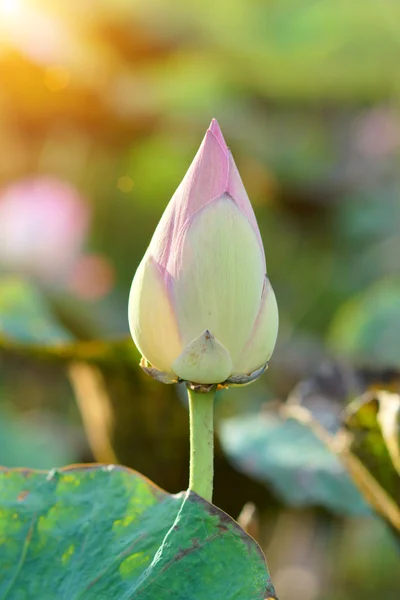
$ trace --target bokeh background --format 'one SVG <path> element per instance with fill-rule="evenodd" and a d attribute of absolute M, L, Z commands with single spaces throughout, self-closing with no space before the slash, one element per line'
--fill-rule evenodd
<path fill-rule="evenodd" d="M 268 373 L 252 387 L 220 394 L 217 409 L 219 444 L 216 462 L 216 503 L 236 517 L 246 501 L 254 501 L 260 514 L 257 535 L 265 550 L 280 600 L 360 600 L 367 597 L 398 598 L 400 585 L 395 548 L 388 529 L 348 490 L 348 501 L 340 503 L 341 491 L 331 489 L 326 470 L 337 473 L 320 447 L 280 426 L 275 413 L 260 430 L 260 412 L 268 414 L 300 384 L 318 374 L 327 385 L 319 396 L 345 400 L 372 378 L 395 379 L 400 359 L 400 104 L 400 4 L 395 0 L 212 0 L 146 0 L 0 0 L 0 464 L 46 468 L 72 462 L 96 460 L 129 464 L 173 492 L 186 487 L 188 446 L 184 391 L 153 382 L 132 365 L 138 358 L 132 343 L 127 342 L 127 299 L 131 280 L 163 210 L 191 162 L 212 117 L 216 117 L 231 148 L 257 215 L 267 257 L 268 272 L 278 298 L 281 322 L 278 344 Z M 69 350 L 52 354 L 44 346 L 66 342 Z"/>

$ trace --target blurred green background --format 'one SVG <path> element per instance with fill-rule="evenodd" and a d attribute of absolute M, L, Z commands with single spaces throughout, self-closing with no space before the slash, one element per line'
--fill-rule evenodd
<path fill-rule="evenodd" d="M 132 343 L 122 341 L 127 334 L 127 299 L 131 280 L 161 214 L 191 162 L 212 117 L 216 117 L 231 148 L 257 216 L 266 251 L 268 271 L 278 299 L 281 323 L 278 344 L 267 374 L 252 387 L 221 394 L 217 408 L 222 444 L 216 460 L 216 503 L 236 517 L 246 500 L 255 501 L 261 513 L 260 540 L 265 550 L 280 600 L 360 600 L 366 597 L 399 598 L 400 582 L 394 545 L 384 525 L 349 502 L 340 508 L 318 491 L 296 496 L 296 435 L 278 456 L 277 481 L 289 472 L 285 491 L 251 466 L 260 459 L 237 444 L 239 433 L 233 428 L 234 448 L 225 436 L 235 416 L 252 418 L 270 401 L 285 400 L 295 385 L 326 365 L 339 364 L 352 372 L 361 367 L 393 374 L 400 363 L 400 61 L 400 4 L 395 0 L 217 0 L 209 1 L 127 0 L 0 0 L 0 430 L 0 464 L 47 468 L 87 460 L 120 461 L 138 469 L 173 492 L 185 487 L 188 445 L 184 391 L 154 383 L 131 364 L 138 359 Z M 72 342 L 69 352 L 27 351 L 31 343 Z M 242 439 L 254 439 L 251 427 Z M 268 460 L 260 469 L 270 473 Z"/>

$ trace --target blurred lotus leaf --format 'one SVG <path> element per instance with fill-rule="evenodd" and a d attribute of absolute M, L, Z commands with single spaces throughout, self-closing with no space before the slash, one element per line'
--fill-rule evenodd
<path fill-rule="evenodd" d="M 398 200 L 398 187 L 389 181 L 385 181 L 386 185 L 371 184 L 369 181 L 356 192 L 346 195 L 343 202 L 338 206 L 335 220 L 335 224 L 340 232 L 345 244 L 357 244 L 358 248 L 363 250 L 363 256 L 357 255 L 358 261 L 362 266 L 368 267 L 369 257 L 374 250 L 376 243 L 385 242 L 390 238 L 399 236 L 398 223 L 400 219 L 400 204 Z M 391 113 L 388 109 L 376 108 L 363 116 L 364 126 L 369 134 L 369 127 L 375 134 L 384 128 L 394 135 L 398 136 L 399 118 L 399 113 Z M 386 169 L 396 168 L 396 164 L 385 164 Z M 375 160 L 371 166 L 377 168 L 381 163 Z M 380 247 L 380 251 L 384 253 L 384 248 Z M 381 210 L 383 202 L 385 209 Z"/>
<path fill-rule="evenodd" d="M 9 600 L 36 598 L 47 600 L 54 598 L 55 590 L 58 598 L 123 600 L 139 596 L 145 600 L 160 598 L 189 598 L 195 600 L 211 598 L 264 600 L 275 596 L 263 554 L 257 544 L 226 514 L 193 493 L 169 495 L 140 475 L 123 467 L 79 466 L 45 472 L 3 470 L 0 474 L 2 488 L 0 530 L 4 541 L 0 546 L 0 595 Z"/>
<path fill-rule="evenodd" d="M 344 422 L 344 431 L 338 434 L 339 440 L 344 445 L 345 451 L 339 446 L 341 452 L 347 461 L 355 481 L 376 510 L 385 516 L 391 524 L 400 531 L 400 395 L 383 391 L 369 393 L 350 404 L 346 410 Z"/>
<path fill-rule="evenodd" d="M 9 277 L 0 280 L 0 344 L 29 344 L 54 345 L 62 343 L 68 343 L 73 340 L 72 335 L 57 322 L 40 293 L 29 283 L 17 278 Z"/>
<path fill-rule="evenodd" d="M 398 536 L 400 529 L 400 440 L 399 429 L 400 395 L 383 390 L 379 390 L 374 392 L 368 392 L 348 405 L 342 414 L 341 425 L 334 433 L 328 431 L 322 422 L 316 419 L 314 414 L 300 403 L 292 401 L 285 409 L 285 414 L 298 420 L 300 424 L 307 425 L 332 453 L 336 453 L 342 464 L 365 499 L 388 523 Z"/>
<path fill-rule="evenodd" d="M 49 469 L 53 467 L 58 467 L 76 461 L 77 456 L 66 439 L 55 430 L 53 421 L 49 419 L 48 423 L 44 423 L 42 418 L 40 423 L 28 418 L 21 418 L 21 415 L 14 415 L 11 411 L 1 408 L 0 413 L 0 465 L 8 467 L 22 467 Z"/>
<path fill-rule="evenodd" d="M 272 487 L 285 503 L 295 506 L 323 506 L 339 514 L 368 514 L 369 509 L 335 454 L 319 439 L 310 428 L 295 420 L 284 416 L 273 410 L 266 410 L 258 414 L 230 418 L 220 422 L 219 432 L 223 448 L 236 467 Z"/>
<path fill-rule="evenodd" d="M 290 396 L 284 410 L 285 414 L 298 420 L 299 424 L 307 425 L 330 451 L 337 454 L 342 464 L 365 499 L 376 511 L 384 517 L 395 530 L 400 530 L 400 442 L 399 423 L 400 417 L 399 370 L 374 368 L 354 369 L 343 363 L 327 363 L 321 367 L 313 377 L 297 385 Z"/>
<path fill-rule="evenodd" d="M 400 367 L 400 313 L 399 309 L 400 285 L 399 280 L 388 280 L 384 279 L 371 287 L 363 294 L 352 299 L 340 308 L 331 328 L 331 345 L 337 354 L 342 354 L 352 360 L 369 365 L 390 367 Z"/>
<path fill-rule="evenodd" d="M 0 348 L 25 348 L 29 354 L 30 348 L 40 348 L 45 355 L 50 348 L 71 343 L 73 338 L 71 334 L 57 322 L 39 291 L 29 283 L 13 277 L 0 279 Z M 65 436 L 56 434 L 53 419 L 49 414 L 49 421 L 46 421 L 45 415 L 41 412 L 40 423 L 30 414 L 23 416 L 2 405 L 0 409 L 0 464 L 9 467 L 22 466 L 34 468 L 49 468 L 65 464 L 77 459 L 77 452 L 73 451 Z"/>
<path fill-rule="evenodd" d="M 21 354 L 39 358 L 65 361 L 78 360 L 98 364 L 126 366 L 135 367 L 140 357 L 129 337 L 110 340 L 91 340 L 79 341 L 57 320 L 44 296 L 34 284 L 19 278 L 11 277 L 4 277 L 0 282 L 0 348 L 15 350 Z"/>
<path fill-rule="evenodd" d="M 373 368 L 355 369 L 343 362 L 325 362 L 313 376 L 299 383 L 293 390 L 285 404 L 251 415 L 222 420 L 220 426 L 221 441 L 226 453 L 240 470 L 271 486 L 287 503 L 300 506 L 321 505 L 339 513 L 364 514 L 369 513 L 368 503 L 380 513 L 396 528 L 400 519 L 400 451 L 399 434 L 400 396 L 392 390 L 399 390 L 399 374 L 397 370 Z"/>

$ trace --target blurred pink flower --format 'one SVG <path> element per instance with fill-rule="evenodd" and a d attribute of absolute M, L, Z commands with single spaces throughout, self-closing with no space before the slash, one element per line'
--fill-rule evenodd
<path fill-rule="evenodd" d="M 84 199 L 72 185 L 51 177 L 39 177 L 20 181 L 10 185 L 0 192 L 0 269 L 22 273 L 35 277 L 48 284 L 59 284 L 66 278 L 81 253 L 88 229 L 90 216 L 89 209 Z"/>

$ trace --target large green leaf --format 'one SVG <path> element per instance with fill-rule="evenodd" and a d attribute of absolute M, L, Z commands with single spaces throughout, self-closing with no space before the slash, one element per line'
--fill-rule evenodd
<path fill-rule="evenodd" d="M 0 597 L 4 600 L 102 600 L 126 600 L 136 598 L 147 600 L 201 600 L 210 598 L 229 600 L 263 600 L 276 597 L 260 547 L 229 516 L 193 493 L 169 495 L 138 474 L 122 467 L 92 465 L 71 467 L 46 473 L 24 470 L 3 470 L 0 474 Z"/>

